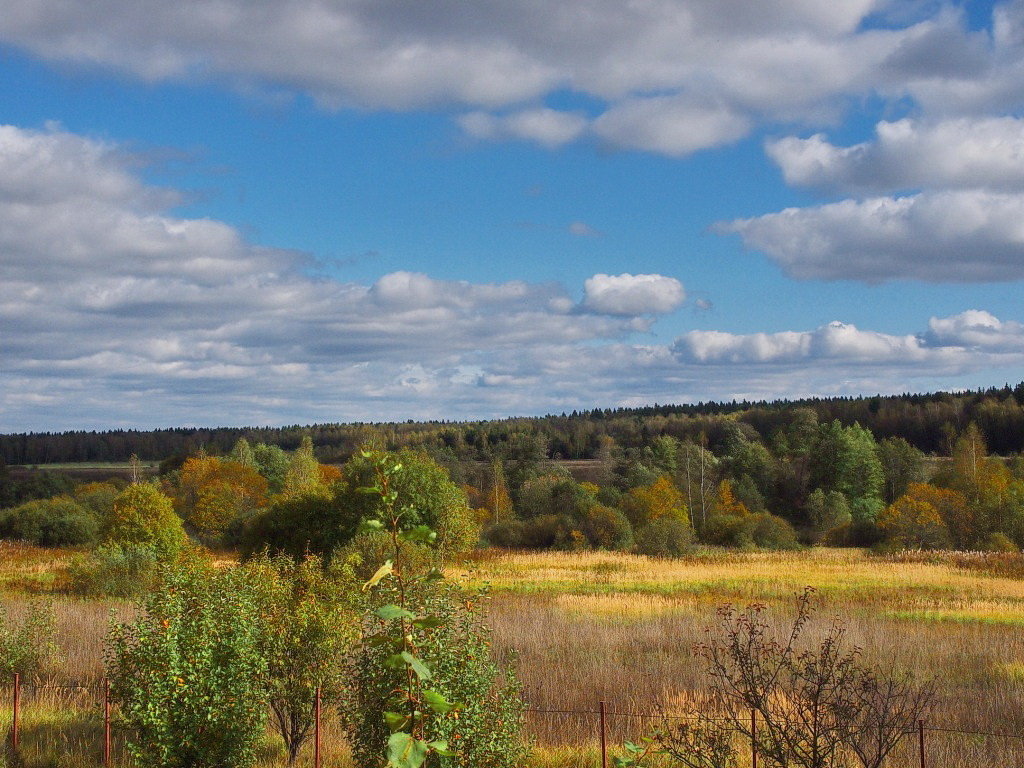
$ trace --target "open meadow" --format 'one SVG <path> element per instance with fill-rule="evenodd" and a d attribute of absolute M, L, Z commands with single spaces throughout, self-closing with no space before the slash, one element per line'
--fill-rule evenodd
<path fill-rule="evenodd" d="M 611 744 L 637 738 L 660 722 L 659 715 L 679 715 L 708 682 L 692 648 L 716 622 L 716 609 L 724 603 L 764 602 L 782 627 L 793 617 L 794 596 L 806 586 L 815 587 L 816 614 L 806 637 L 818 637 L 836 616 L 846 624 L 848 643 L 862 648 L 864 660 L 911 671 L 919 678 L 936 678 L 937 697 L 926 723 L 928 765 L 956 768 L 1020 765 L 1024 757 L 1024 647 L 1024 559 L 1018 554 L 916 553 L 878 557 L 853 549 L 814 549 L 793 553 L 707 551 L 671 561 L 613 553 L 533 553 L 481 552 L 449 570 L 449 576 L 471 589 L 490 584 L 488 612 L 496 655 L 517 669 L 528 701 L 528 731 L 536 742 L 533 766 L 599 765 L 597 702 L 606 701 Z M 102 738 L 98 687 L 102 678 L 103 640 L 111 613 L 125 616 L 132 608 L 125 602 L 84 600 L 61 594 L 63 572 L 72 552 L 1 544 L 0 592 L 5 606 L 16 615 L 34 598 L 55 600 L 62 662 L 51 682 L 62 687 L 24 696 L 23 766 L 98 766 Z M 335 719 L 327 717 L 326 765 L 348 765 Z M 916 733 L 888 765 L 918 765 Z M 4 688 L 0 728 L 10 726 L 10 688 Z M 263 765 L 283 765 L 280 754 L 269 748 Z"/>

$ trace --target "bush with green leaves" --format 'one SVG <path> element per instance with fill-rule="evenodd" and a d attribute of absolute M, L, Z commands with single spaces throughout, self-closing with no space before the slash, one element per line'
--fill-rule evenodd
<path fill-rule="evenodd" d="M 754 514 L 754 525 L 752 531 L 752 537 L 755 545 L 766 549 L 783 550 L 799 549 L 796 532 L 786 520 L 778 516 L 768 513 Z"/>
<path fill-rule="evenodd" d="M 517 768 L 523 764 L 529 748 L 522 734 L 525 703 L 519 685 L 511 669 L 515 659 L 510 656 L 503 671 L 491 656 L 491 634 L 484 622 L 481 607 L 486 600 L 484 593 L 466 597 L 449 585 L 425 582 L 412 598 L 417 606 L 417 613 L 432 616 L 437 626 L 419 634 L 419 653 L 429 664 L 431 690 L 453 705 L 452 713 L 430 719 L 423 734 L 424 741 L 446 743 L 454 755 L 446 757 L 433 753 L 422 763 L 431 768 Z M 374 642 L 362 644 L 349 672 L 352 692 L 342 703 L 343 718 L 357 768 L 377 768 L 380 764 L 381 746 L 389 741 L 389 726 L 381 714 L 391 708 L 389 702 L 397 686 L 401 685 L 406 671 L 388 666 L 389 647 Z M 365 631 L 372 638 L 378 617 L 371 614 Z M 377 597 L 378 602 L 396 598 L 393 590 L 385 589 Z"/>
<path fill-rule="evenodd" d="M 405 545 L 436 547 L 440 536 L 423 520 L 427 517 L 399 494 L 406 468 L 390 454 L 363 451 L 360 455 L 373 470 L 360 492 L 374 499 L 373 512 L 365 518 L 361 528 L 386 534 L 392 543 L 391 554 L 366 582 L 372 614 L 367 611 L 360 650 L 352 664 L 350 695 L 346 699 L 344 719 L 358 768 L 379 768 L 383 758 L 389 768 L 416 768 L 440 765 L 481 768 L 508 768 L 521 764 L 525 747 L 520 738 L 523 704 L 513 677 L 499 683 L 489 653 L 490 639 L 473 613 L 472 599 L 459 606 L 453 588 L 438 584 L 443 577 L 437 568 L 418 574 L 408 571 L 402 553 Z"/>
<path fill-rule="evenodd" d="M 115 498 L 111 515 L 103 522 L 102 537 L 105 542 L 122 545 L 127 544 L 138 545 L 152 549 L 159 557 L 170 557 L 180 551 L 188 541 L 180 517 L 174 512 L 172 500 L 151 483 L 140 483 L 131 484 Z"/>
<path fill-rule="evenodd" d="M 471 550 L 477 545 L 480 531 L 464 491 L 452 481 L 447 470 L 422 451 L 404 449 L 397 452 L 375 452 L 365 455 L 358 453 L 342 468 L 344 482 L 338 485 L 339 502 L 346 508 L 354 511 L 357 521 L 379 517 L 383 507 L 380 499 L 361 490 L 374 482 L 374 462 L 380 458 L 403 468 L 393 479 L 396 507 L 406 510 L 405 525 L 425 525 L 436 533 L 435 547 L 445 555 L 453 555 Z"/>
<path fill-rule="evenodd" d="M 255 763 L 257 748 L 264 735 L 267 713 L 267 664 L 262 645 L 264 634 L 264 613 L 259 593 L 252 588 L 242 568 L 217 569 L 196 561 L 164 570 L 159 584 L 144 597 L 135 620 L 113 624 L 108 643 L 107 671 L 112 683 L 112 694 L 127 728 L 127 749 L 140 765 L 162 768 L 245 768 Z"/>
<path fill-rule="evenodd" d="M 612 550 L 628 549 L 633 544 L 633 528 L 628 519 L 622 512 L 598 503 L 594 503 L 582 513 L 580 523 L 582 530 L 591 546 L 601 549 Z"/>
<path fill-rule="evenodd" d="M 504 548 L 514 549 L 523 548 L 527 525 L 523 520 L 509 520 L 495 523 L 484 529 L 483 537 L 487 545 Z"/>
<path fill-rule="evenodd" d="M 761 547 L 767 549 L 794 549 L 799 547 L 795 530 L 784 518 L 767 513 L 741 515 L 723 514 L 714 515 L 708 519 L 702 534 L 704 541 L 710 544 L 733 547 L 746 548 Z"/>
<path fill-rule="evenodd" d="M 0 538 L 18 539 L 46 547 L 89 545 L 97 540 L 99 525 L 96 517 L 69 496 L 63 495 L 48 499 L 30 501 L 13 508 L 0 512 Z"/>
<path fill-rule="evenodd" d="M 346 503 L 335 488 L 329 496 L 310 494 L 280 499 L 268 509 L 252 516 L 245 522 L 239 535 L 244 556 L 248 557 L 261 551 L 282 552 L 298 560 L 310 553 L 329 559 L 335 550 L 350 541 L 355 533 L 359 521 L 358 512 Z"/>
<path fill-rule="evenodd" d="M 136 544 L 102 544 L 90 552 L 73 560 L 69 566 L 69 574 L 72 590 L 81 595 L 96 597 L 102 596 L 127 598 L 139 596 L 151 588 L 156 579 L 160 559 L 152 548 Z"/>
<path fill-rule="evenodd" d="M 677 518 L 671 517 L 661 517 L 650 522 L 639 531 L 636 537 L 635 551 L 639 554 L 660 557 L 677 557 L 683 555 L 692 547 L 694 538 L 693 531 L 689 524 Z"/>
<path fill-rule="evenodd" d="M 338 702 L 344 688 L 343 659 L 355 645 L 358 625 L 357 604 L 359 591 L 354 571 L 349 564 L 336 563 L 329 573 L 319 557 L 309 556 L 299 561 L 283 555 L 273 556 L 262 554 L 243 565 L 246 578 L 259 595 L 263 605 L 263 633 L 262 652 L 266 658 L 268 694 L 273 724 L 284 742 L 289 766 L 294 764 L 303 745 L 312 733 L 314 701 L 319 688 L 323 702 L 330 704 Z"/>
<path fill-rule="evenodd" d="M 58 657 L 58 648 L 55 641 L 56 633 L 56 622 L 52 604 L 39 601 L 30 603 L 21 621 L 16 624 L 1 604 L 0 607 L 0 680 L 8 681 L 14 673 L 20 674 L 23 679 L 39 679 L 46 676 L 56 664 Z"/>

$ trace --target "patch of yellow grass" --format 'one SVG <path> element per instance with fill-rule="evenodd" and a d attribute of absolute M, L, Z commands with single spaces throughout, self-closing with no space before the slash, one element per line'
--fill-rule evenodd
<path fill-rule="evenodd" d="M 494 553 L 474 559 L 473 566 L 452 569 L 452 576 L 470 585 L 489 583 L 494 590 L 524 593 L 549 593 L 577 595 L 644 594 L 680 598 L 685 596 L 717 602 L 775 601 L 787 598 L 811 585 L 824 597 L 862 606 L 899 608 L 908 600 L 927 599 L 940 604 L 969 594 L 973 599 L 1024 601 L 1024 581 L 965 570 L 947 562 L 904 562 L 872 556 L 858 549 L 815 549 L 798 552 L 719 552 L 674 559 L 661 559 L 618 553 L 582 553 L 560 552 L 522 553 Z M 658 601 L 650 601 L 651 607 L 665 605 Z"/>
<path fill-rule="evenodd" d="M 556 605 L 570 615 L 598 620 L 619 622 L 646 619 L 650 617 L 689 614 L 696 614 L 702 603 L 690 595 L 672 597 L 654 594 L 637 593 L 611 593 L 607 594 L 559 594 L 555 600 Z"/>
<path fill-rule="evenodd" d="M 62 586 L 65 578 L 67 565 L 80 551 L 72 548 L 43 548 L 23 543 L 0 540 L 0 592 L 46 592 Z"/>

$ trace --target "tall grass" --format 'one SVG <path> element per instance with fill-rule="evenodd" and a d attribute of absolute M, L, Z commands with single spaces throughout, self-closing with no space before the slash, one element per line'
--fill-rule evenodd
<path fill-rule="evenodd" d="M 1018 556 L 964 554 L 873 557 L 855 550 L 816 550 L 786 554 L 705 552 L 675 561 L 608 553 L 483 553 L 449 571 L 468 587 L 490 582 L 489 618 L 498 660 L 516 665 L 530 708 L 527 729 L 539 747 L 531 761 L 533 768 L 598 766 L 598 700 L 607 701 L 610 743 L 637 738 L 658 722 L 657 713 L 681 714 L 709 681 L 691 649 L 716 622 L 715 609 L 722 603 L 767 602 L 780 629 L 792 618 L 792 596 L 806 584 L 817 588 L 817 617 L 806 635 L 812 640 L 834 615 L 847 622 L 849 642 L 860 647 L 866 661 L 910 670 L 920 678 L 936 677 L 939 692 L 927 726 L 1024 735 L 1024 599 L 1024 560 Z M 101 681 L 103 641 L 111 613 L 125 617 L 132 609 L 126 602 L 76 599 L 59 594 L 61 564 L 71 555 L 0 545 L 0 578 L 0 599 L 16 616 L 37 593 L 53 589 L 63 663 L 51 678 L 57 685 L 87 685 L 89 693 L 47 692 L 25 697 L 24 766 L 97 766 L 103 737 L 95 686 Z M 954 768 L 1024 765 L 1024 740 L 926 731 L 930 765 Z M 349 768 L 350 763 L 336 715 L 325 714 L 324 766 Z M 916 766 L 916 736 L 910 735 L 890 766 Z M 269 734 L 261 767 L 284 765 L 283 753 Z M 10 689 L 0 687 L 0 728 L 8 728 Z M 118 751 L 116 766 L 130 765 Z M 311 766 L 312 752 L 308 746 L 303 759 Z"/>

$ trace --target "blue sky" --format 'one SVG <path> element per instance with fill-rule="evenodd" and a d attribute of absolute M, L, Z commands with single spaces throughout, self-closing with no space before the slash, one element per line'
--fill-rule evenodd
<path fill-rule="evenodd" d="M 1024 262 L 1024 3 L 766 0 L 754 10 L 737 0 L 501 2 L 491 4 L 221 0 L 186 4 L 117 0 L 79 6 L 48 0 L 12 0 L 0 31 L 0 431 L 498 416 L 660 402 L 912 391 L 993 385 L 1024 380 L 1024 317 L 1019 299 Z"/>

